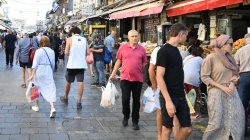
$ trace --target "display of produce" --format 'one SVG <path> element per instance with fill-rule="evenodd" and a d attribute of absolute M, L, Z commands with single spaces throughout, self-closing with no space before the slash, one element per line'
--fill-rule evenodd
<path fill-rule="evenodd" d="M 203 54 L 206 55 L 210 54 L 213 50 L 210 46 L 211 45 L 204 45 L 200 46 L 203 48 Z"/>
<path fill-rule="evenodd" d="M 153 51 L 155 47 L 156 49 L 157 44 L 155 43 L 151 44 L 150 44 L 145 47 L 146 51 L 147 54 L 151 54 Z"/>
<path fill-rule="evenodd" d="M 245 39 L 241 38 L 243 39 L 239 39 L 233 43 L 233 47 L 232 54 L 235 54 L 237 51 L 238 50 L 242 47 L 245 46 Z"/>

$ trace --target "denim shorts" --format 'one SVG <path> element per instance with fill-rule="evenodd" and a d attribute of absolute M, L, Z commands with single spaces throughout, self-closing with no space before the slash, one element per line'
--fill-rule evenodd
<path fill-rule="evenodd" d="M 175 117 L 176 115 L 179 121 L 181 127 L 191 127 L 191 123 L 190 114 L 189 108 L 185 97 L 180 97 L 182 98 L 172 98 L 172 101 L 175 106 L 176 110 L 176 112 Z M 165 100 L 161 94 L 160 97 L 160 101 L 162 117 L 162 125 L 168 128 L 172 128 L 173 126 L 173 117 L 170 117 L 167 112 L 165 104 Z"/>

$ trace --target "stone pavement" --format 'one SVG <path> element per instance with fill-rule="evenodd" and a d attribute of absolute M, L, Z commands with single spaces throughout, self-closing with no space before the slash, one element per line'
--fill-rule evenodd
<path fill-rule="evenodd" d="M 27 103 L 25 96 L 25 89 L 20 88 L 21 80 L 21 69 L 16 65 L 12 68 L 7 68 L 5 64 L 5 56 L 3 52 L 0 52 L 0 92 L 1 96 L 0 101 L 0 140 L 69 140 L 92 139 L 151 139 L 149 140 L 157 139 L 157 132 L 155 120 L 155 113 L 149 114 L 143 113 L 141 106 L 140 123 L 139 121 L 140 128 L 139 132 L 132 129 L 132 123 L 130 120 L 128 127 L 124 128 L 121 123 L 123 116 L 121 112 L 121 98 L 120 98 L 114 108 L 108 109 L 100 108 L 101 92 L 99 89 L 91 87 L 90 84 L 92 80 L 88 71 L 85 74 L 85 89 L 82 101 L 83 109 L 78 111 L 76 108 L 77 88 L 76 82 L 72 85 L 70 93 L 68 107 L 59 101 L 59 96 L 64 95 L 64 88 L 65 80 L 64 75 L 65 69 L 59 66 L 59 70 L 54 75 L 57 91 L 57 98 L 58 100 L 55 105 L 57 112 L 55 120 L 49 118 L 50 107 L 48 103 L 42 99 L 40 99 L 40 112 L 35 112 L 31 110 L 31 103 Z M 204 118 L 193 122 L 193 132 L 189 140 L 200 140 L 202 137 L 202 131 L 204 131 L 208 119 Z M 116 87 L 120 90 L 119 86 Z"/>

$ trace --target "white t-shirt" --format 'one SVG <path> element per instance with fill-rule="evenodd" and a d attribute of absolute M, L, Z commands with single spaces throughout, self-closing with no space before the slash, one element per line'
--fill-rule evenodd
<path fill-rule="evenodd" d="M 191 55 L 187 56 L 183 61 L 184 68 L 183 66 L 184 74 L 184 83 L 186 83 L 194 86 L 199 87 L 201 82 L 200 76 L 200 72 L 203 59 L 202 58 L 197 56 L 198 57 L 195 57 Z"/>
<path fill-rule="evenodd" d="M 156 47 L 153 51 L 151 55 L 150 62 L 150 64 L 152 64 L 156 65 L 157 58 L 157 54 L 160 48 L 161 47 Z"/>

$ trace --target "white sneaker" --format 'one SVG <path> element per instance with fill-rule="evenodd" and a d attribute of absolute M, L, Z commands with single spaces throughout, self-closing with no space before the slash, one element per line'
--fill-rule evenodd
<path fill-rule="evenodd" d="M 52 108 L 50 114 L 50 118 L 55 118 L 56 114 L 56 112 L 55 108 Z"/>
<path fill-rule="evenodd" d="M 39 110 L 39 107 L 35 106 L 32 106 L 32 110 L 36 112 L 40 111 Z"/>

